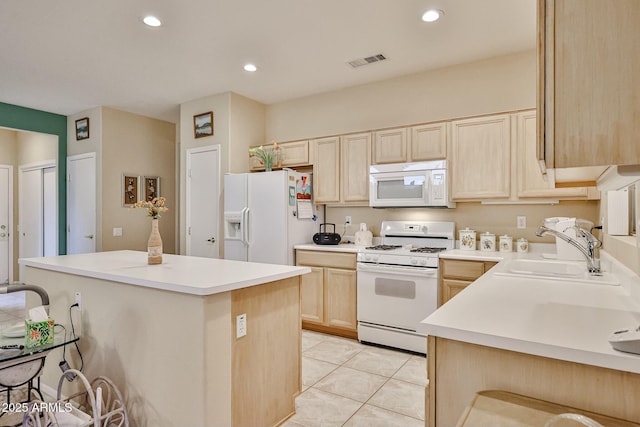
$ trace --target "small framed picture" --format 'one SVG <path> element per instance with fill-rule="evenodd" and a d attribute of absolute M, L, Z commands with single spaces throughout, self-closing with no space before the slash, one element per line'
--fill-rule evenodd
<path fill-rule="evenodd" d="M 194 115 L 194 137 L 197 138 L 205 137 L 214 135 L 214 131 L 213 112 L 206 112 L 198 115 Z"/>
<path fill-rule="evenodd" d="M 160 177 L 150 176 L 144 176 L 143 181 L 144 191 L 143 189 L 144 196 L 144 200 L 151 201 L 155 198 L 160 197 Z"/>
<path fill-rule="evenodd" d="M 75 122 L 76 136 L 76 140 L 80 141 L 81 140 L 88 139 L 90 135 L 89 122 L 89 118 L 85 117 L 77 120 Z"/>
<path fill-rule="evenodd" d="M 122 196 L 123 206 L 126 207 L 132 206 L 134 204 L 138 201 L 139 189 L 139 177 L 131 174 L 123 174 L 122 183 Z"/>

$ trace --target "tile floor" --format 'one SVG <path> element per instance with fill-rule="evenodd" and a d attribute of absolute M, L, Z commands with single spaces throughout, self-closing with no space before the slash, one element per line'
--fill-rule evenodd
<path fill-rule="evenodd" d="M 296 414 L 282 426 L 287 427 L 343 426 L 353 427 L 361 426 L 372 427 L 423 427 L 425 409 L 426 357 L 363 344 L 357 341 L 304 330 L 302 336 L 302 376 L 303 390 L 296 400 Z"/>

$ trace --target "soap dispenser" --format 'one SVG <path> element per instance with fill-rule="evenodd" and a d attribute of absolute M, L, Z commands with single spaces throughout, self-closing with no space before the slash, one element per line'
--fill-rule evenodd
<path fill-rule="evenodd" d="M 355 234 L 355 245 L 360 246 L 372 246 L 372 232 L 367 230 L 367 226 L 366 223 L 360 223 L 360 229 Z"/>

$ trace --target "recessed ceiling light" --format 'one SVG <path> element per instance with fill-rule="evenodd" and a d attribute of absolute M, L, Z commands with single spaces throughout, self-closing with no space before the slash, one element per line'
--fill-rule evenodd
<path fill-rule="evenodd" d="M 258 69 L 257 68 L 254 64 L 249 63 L 243 66 L 244 70 L 250 72 L 254 72 Z"/>
<path fill-rule="evenodd" d="M 445 13 L 441 10 L 437 9 L 431 9 L 427 11 L 422 15 L 422 20 L 425 22 L 434 22 L 438 20 Z"/>
<path fill-rule="evenodd" d="M 144 16 L 143 21 L 147 26 L 154 27 L 158 27 L 162 25 L 162 23 L 157 17 L 149 15 L 150 16 Z"/>

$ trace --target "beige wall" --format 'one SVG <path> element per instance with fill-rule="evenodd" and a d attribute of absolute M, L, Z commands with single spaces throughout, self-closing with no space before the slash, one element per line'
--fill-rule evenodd
<path fill-rule="evenodd" d="M 88 153 L 95 153 L 96 171 L 96 249 L 100 250 L 102 243 L 102 229 L 100 225 L 102 221 L 102 151 L 102 106 L 91 109 L 67 116 L 67 157 L 71 157 Z M 89 117 L 89 138 L 77 141 L 75 131 L 75 121 L 85 117 Z"/>
<path fill-rule="evenodd" d="M 364 222 L 375 236 L 379 236 L 381 221 L 387 220 L 455 221 L 456 225 L 456 232 L 467 227 L 474 230 L 479 234 L 488 231 L 495 234 L 496 238 L 500 235 L 507 234 L 515 238 L 524 237 L 531 242 L 548 243 L 554 243 L 554 239 L 549 237 L 539 238 L 535 236 L 535 230 L 541 225 L 545 217 L 562 216 L 585 218 L 599 225 L 598 214 L 598 201 L 569 201 L 554 205 L 482 205 L 478 203 L 458 203 L 455 209 L 398 208 L 390 209 L 376 209 L 365 207 L 339 207 L 327 208 L 327 222 L 336 224 L 336 231 L 342 234 L 344 230 L 345 216 L 349 214 L 352 218 L 352 225 L 348 227 L 346 235 L 353 235 L 358 229 L 359 224 Z M 527 228 L 523 229 L 516 229 L 516 216 L 526 215 Z"/>
<path fill-rule="evenodd" d="M 266 136 L 268 140 L 285 141 L 427 122 L 457 117 L 532 108 L 536 107 L 536 51 L 532 50 L 521 53 L 420 73 L 274 104 L 267 106 Z"/>
<path fill-rule="evenodd" d="M 50 161 L 57 165 L 58 140 L 57 136 L 26 131 L 17 131 L 0 127 L 0 164 L 13 165 L 13 228 L 12 232 L 13 240 L 13 276 L 12 280 L 18 280 L 18 266 L 17 262 L 19 251 L 19 242 L 17 228 L 19 221 L 19 202 L 20 198 L 19 189 L 19 176 L 20 166 Z"/>
<path fill-rule="evenodd" d="M 249 171 L 248 146 L 264 143 L 265 113 L 265 106 L 253 100 L 231 92 L 227 92 L 194 100 L 181 104 L 180 109 L 180 220 L 180 230 L 186 230 L 186 217 L 185 213 L 186 203 L 186 150 L 194 148 L 215 145 L 220 145 L 220 186 L 221 190 L 218 195 L 220 208 L 219 219 L 218 241 L 220 245 L 220 257 L 222 257 L 222 249 L 223 175 L 228 172 L 240 173 Z M 207 137 L 195 138 L 194 133 L 193 116 L 213 110 L 214 116 L 214 135 Z M 186 254 L 186 244 L 185 233 L 180 232 L 180 254 Z"/>
<path fill-rule="evenodd" d="M 413 124 L 475 115 L 534 108 L 536 104 L 536 51 L 529 51 L 520 53 L 397 78 L 275 104 L 267 107 L 266 133 L 268 138 L 284 141 Z M 507 233 L 515 237 L 524 237 L 534 241 L 553 241 L 534 237 L 535 230 L 547 216 L 575 216 L 588 219 L 598 224 L 598 201 L 585 202 L 562 202 L 557 205 L 482 205 L 478 203 L 458 203 L 457 208 L 448 210 L 428 209 L 374 209 L 366 207 L 327 207 L 327 221 L 337 225 L 337 230 L 342 234 L 346 215 L 352 215 L 352 225 L 346 235 L 353 235 L 359 222 L 365 222 L 377 236 L 381 221 L 405 219 L 455 221 L 458 228 L 469 227 L 479 232 L 490 231 L 498 235 Z M 519 214 L 527 216 L 527 229 L 521 230 L 516 229 L 516 218 Z"/>
<path fill-rule="evenodd" d="M 175 225 L 178 200 L 175 184 L 175 125 L 171 123 L 113 109 L 102 107 L 102 196 L 102 220 L 101 224 L 102 238 L 100 250 L 105 251 L 124 249 L 146 250 L 148 237 L 151 225 L 145 211 L 122 206 L 121 196 L 122 186 L 121 181 L 124 173 L 139 176 L 160 176 L 160 194 L 167 199 L 168 211 L 162 214 L 160 222 L 160 231 L 163 241 L 163 249 L 165 253 L 176 253 Z M 121 237 L 113 237 L 113 227 L 121 227 L 123 232 Z"/>

